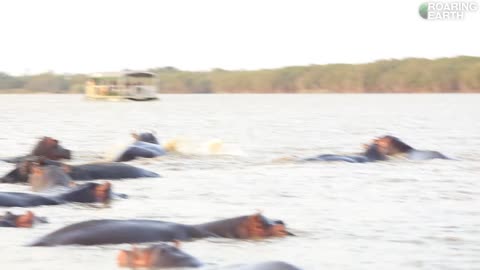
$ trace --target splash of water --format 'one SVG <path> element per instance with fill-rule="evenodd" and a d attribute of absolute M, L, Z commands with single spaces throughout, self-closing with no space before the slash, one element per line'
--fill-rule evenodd
<path fill-rule="evenodd" d="M 164 140 L 160 141 L 162 146 L 167 152 L 177 153 L 187 155 L 218 155 L 245 156 L 246 154 L 239 145 L 226 143 L 221 139 L 216 138 L 204 140 L 194 139 L 182 136 Z M 109 149 L 104 152 L 104 160 L 109 161 L 116 160 L 131 144 L 136 141 L 131 138 L 126 139 L 120 139 L 114 142 Z"/>
<path fill-rule="evenodd" d="M 169 152 L 175 152 L 183 154 L 200 155 L 246 155 L 239 145 L 225 143 L 223 140 L 219 139 L 197 140 L 181 136 L 183 137 L 176 137 L 163 141 L 162 146 Z"/>

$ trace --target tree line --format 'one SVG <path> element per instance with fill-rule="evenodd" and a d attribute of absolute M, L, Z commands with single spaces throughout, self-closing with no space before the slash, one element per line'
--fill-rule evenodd
<path fill-rule="evenodd" d="M 364 64 L 337 64 L 296 66 L 274 69 L 250 70 L 231 70 L 215 69 L 203 72 L 185 71 L 170 67 L 154 68 L 150 70 L 158 75 L 157 85 L 160 93 L 316 93 L 320 92 L 349 93 L 389 93 L 428 92 L 437 93 L 480 92 L 480 57 L 460 56 L 458 57 L 433 59 L 415 58 L 383 60 Z M 88 77 L 84 74 L 62 74 L 46 73 L 33 75 L 15 76 L 0 72 L 0 92 L 15 89 L 19 91 L 34 92 L 79 93 L 83 92 L 83 85 Z"/>

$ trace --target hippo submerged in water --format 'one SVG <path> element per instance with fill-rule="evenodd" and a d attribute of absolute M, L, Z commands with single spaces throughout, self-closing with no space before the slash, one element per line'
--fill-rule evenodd
<path fill-rule="evenodd" d="M 326 154 L 304 159 L 301 161 L 341 161 L 353 163 L 360 163 L 380 161 L 386 160 L 388 158 L 384 154 L 379 151 L 379 147 L 375 144 L 371 144 L 366 146 L 365 152 L 359 155 L 340 155 Z"/>
<path fill-rule="evenodd" d="M 441 159 L 450 159 L 441 153 L 436 151 L 424 150 L 418 150 L 400 140 L 399 138 L 393 136 L 387 135 L 378 138 L 374 140 L 374 144 L 378 145 L 379 151 L 386 155 L 391 156 L 401 155 L 411 160 L 418 160 Z"/>
<path fill-rule="evenodd" d="M 16 168 L 0 179 L 0 182 L 7 183 L 23 183 L 28 182 L 29 177 L 33 176 L 51 182 L 44 185 L 66 185 L 69 179 L 78 181 L 87 180 L 96 180 L 101 179 L 110 180 L 136 178 L 144 178 L 161 177 L 156 173 L 126 164 L 107 162 L 78 165 L 69 165 L 56 161 L 49 160 L 41 157 L 34 158 L 25 160 L 16 164 Z M 41 170 L 37 169 L 41 166 Z"/>
<path fill-rule="evenodd" d="M 25 228 L 29 228 L 33 227 L 34 223 L 48 223 L 46 219 L 46 218 L 39 217 L 35 216 L 33 212 L 29 211 L 22 215 L 17 215 L 8 211 L 2 216 L 0 216 L 0 227 L 10 227 Z"/>
<path fill-rule="evenodd" d="M 156 268 L 190 267 L 198 267 L 203 266 L 203 263 L 191 255 L 179 249 L 179 242 L 175 242 L 175 246 L 164 243 L 155 244 L 145 248 L 134 248 L 131 250 L 121 250 L 117 257 L 117 262 L 120 267 L 124 267 L 135 268 L 139 267 Z"/>
<path fill-rule="evenodd" d="M 287 231 L 284 222 L 277 220 L 271 220 L 259 214 L 248 216 L 244 216 L 201 224 L 195 225 L 187 225 L 176 223 L 152 220 L 109 220 L 111 219 L 86 221 L 64 227 L 45 236 L 32 243 L 31 246 L 82 245 L 91 245 L 135 243 L 182 240 L 191 240 L 199 238 L 214 237 L 218 237 L 244 239 L 252 239 L 272 237 L 279 237 L 293 235 Z"/>
<path fill-rule="evenodd" d="M 0 206 L 11 207 L 30 207 L 44 205 L 57 205 L 71 202 L 86 203 L 94 203 L 96 202 L 105 203 L 109 201 L 111 197 L 111 184 L 107 182 L 103 184 L 91 183 L 83 184 L 57 195 L 51 196 L 40 195 L 28 193 L 14 192 L 0 192 Z"/>
<path fill-rule="evenodd" d="M 117 257 L 117 262 L 120 267 L 138 268 L 136 267 L 156 268 L 199 267 L 204 265 L 202 262 L 193 256 L 183 251 L 179 247 L 179 242 L 174 246 L 164 243 L 155 244 L 145 248 L 139 248 L 133 247 L 132 250 L 121 250 Z M 219 269 L 242 270 L 299 270 L 299 268 L 284 262 L 278 261 L 269 261 L 255 264 L 237 265 L 229 266 Z"/>
<path fill-rule="evenodd" d="M 11 163 L 16 163 L 20 162 L 29 157 L 36 156 L 42 156 L 48 159 L 52 160 L 71 159 L 71 151 L 61 146 L 58 140 L 50 137 L 43 137 L 37 144 L 29 155 L 15 158 L 5 159 L 3 161 Z"/>
<path fill-rule="evenodd" d="M 133 160 L 137 158 L 151 158 L 159 156 L 165 155 L 166 153 L 165 149 L 160 145 L 157 139 L 153 133 L 143 133 L 137 134 L 136 133 L 132 134 L 136 141 L 132 144 L 114 160 L 118 162 L 127 161 Z"/>

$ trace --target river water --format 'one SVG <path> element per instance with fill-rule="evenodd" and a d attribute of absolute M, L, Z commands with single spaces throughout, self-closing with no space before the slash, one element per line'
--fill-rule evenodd
<path fill-rule="evenodd" d="M 480 95 L 348 95 L 322 94 L 317 95 L 162 95 L 160 102 L 105 102 L 85 101 L 81 95 L 0 95 L 0 157 L 8 157 L 27 153 L 39 137 L 47 135 L 60 139 L 63 145 L 74 151 L 74 163 L 95 161 L 125 142 L 132 131 L 155 130 L 160 139 L 176 143 L 180 153 L 149 160 L 138 160 L 129 163 L 161 173 L 163 178 L 115 181 L 113 187 L 115 191 L 128 194 L 130 199 L 114 201 L 109 207 L 95 207 L 75 204 L 32 208 L 37 215 L 49 217 L 50 223 L 30 229 L 0 228 L 0 269 L 103 269 L 116 269 L 116 253 L 129 245 L 114 245 L 94 247 L 70 246 L 46 248 L 24 247 L 30 241 L 65 225 L 94 218 L 148 218 L 192 224 L 253 213 L 261 210 L 265 216 L 284 220 L 297 237 L 256 241 L 244 241 L 224 239 L 209 239 L 183 243 L 183 249 L 214 267 L 232 264 L 268 260 L 283 260 L 297 265 L 306 270 L 323 269 L 336 270 L 359 269 L 480 269 Z M 289 157 L 305 157 L 322 153 L 358 153 L 363 143 L 383 134 L 394 134 L 417 148 L 437 150 L 460 161 L 437 160 L 417 162 L 399 160 L 367 164 L 329 163 L 297 163 L 289 161 Z M 0 184 L 1 191 L 28 191 L 28 186 Z M 12 169 L 11 164 L 0 162 L 0 175 Z M 11 208 L 18 213 L 25 209 Z"/>

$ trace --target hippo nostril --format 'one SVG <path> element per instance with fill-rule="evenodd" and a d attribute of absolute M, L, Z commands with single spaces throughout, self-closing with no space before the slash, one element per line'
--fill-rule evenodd
<path fill-rule="evenodd" d="M 125 250 L 121 250 L 118 255 L 117 258 L 117 262 L 119 266 L 124 267 L 129 267 L 131 266 L 132 256 L 132 252 L 130 251 Z"/>

